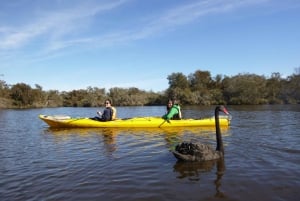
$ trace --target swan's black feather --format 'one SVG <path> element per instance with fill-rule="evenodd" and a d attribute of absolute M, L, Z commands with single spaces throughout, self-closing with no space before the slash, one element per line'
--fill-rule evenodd
<path fill-rule="evenodd" d="M 229 114 L 224 106 L 217 106 L 215 110 L 215 120 L 216 134 L 217 148 L 213 149 L 210 145 L 198 143 L 186 142 L 179 143 L 175 148 L 173 152 L 174 156 L 179 160 L 188 161 L 205 161 L 212 160 L 220 158 L 224 156 L 223 144 L 221 134 L 219 122 L 219 111 L 221 111 L 227 114 Z"/>

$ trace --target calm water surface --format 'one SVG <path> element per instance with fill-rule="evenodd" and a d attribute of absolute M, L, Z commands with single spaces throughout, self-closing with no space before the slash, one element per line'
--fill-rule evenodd
<path fill-rule="evenodd" d="M 202 163 L 179 163 L 169 151 L 179 142 L 186 140 L 200 141 L 215 146 L 215 131 L 211 129 L 190 129 L 186 128 L 178 129 L 50 129 L 45 123 L 38 119 L 38 114 L 62 114 L 76 116 L 95 116 L 96 108 L 68 108 L 17 110 L 0 110 L 0 200 L 147 200 L 298 200 L 300 187 L 300 127 L 299 123 L 300 115 L 300 105 L 282 105 L 278 106 L 227 106 L 233 117 L 230 129 L 222 129 L 225 148 L 225 160 Z M 161 116 L 164 112 L 164 107 L 117 107 L 119 118 L 138 116 Z M 214 107 L 183 107 L 183 113 L 184 117 L 196 117 L 212 116 Z"/>

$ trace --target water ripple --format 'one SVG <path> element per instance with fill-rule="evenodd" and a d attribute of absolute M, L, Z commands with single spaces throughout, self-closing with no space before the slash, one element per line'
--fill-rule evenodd
<path fill-rule="evenodd" d="M 137 129 L 50 129 L 41 122 L 37 117 L 40 113 L 78 114 L 93 113 L 95 108 L 62 108 L 27 110 L 5 110 L 0 112 L 0 197 L 6 200 L 151 200 L 217 200 L 221 199 L 232 200 L 296 200 L 298 196 L 300 171 L 299 146 L 300 142 L 299 133 L 300 128 L 298 121 L 300 119 L 299 106 L 233 106 L 229 109 L 233 117 L 230 129 L 222 130 L 225 147 L 225 158 L 223 162 L 213 161 L 204 163 L 190 164 L 178 162 L 170 151 L 179 142 L 186 140 L 199 141 L 215 145 L 215 133 L 214 129 Z M 192 107 L 193 115 L 212 114 L 211 108 L 199 107 Z M 119 111 L 124 111 L 124 116 L 130 114 L 131 108 L 123 107 Z M 139 114 L 143 114 L 143 107 L 138 107 L 135 112 Z M 158 107 L 154 110 L 155 114 L 163 108 Z M 18 122 L 14 119 L 23 119 Z M 151 112 L 152 108 L 146 111 Z"/>

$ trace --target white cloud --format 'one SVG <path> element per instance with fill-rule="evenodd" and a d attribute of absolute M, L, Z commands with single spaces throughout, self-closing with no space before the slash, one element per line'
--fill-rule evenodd
<path fill-rule="evenodd" d="M 97 5 L 85 3 L 81 5 L 77 5 L 73 8 L 69 9 L 63 9 L 56 11 L 49 11 L 39 12 L 41 16 L 35 16 L 32 22 L 23 26 L 7 27 L 0 27 L 0 49 L 11 49 L 18 48 L 22 47 L 36 38 L 41 36 L 46 35 L 51 38 L 59 38 L 66 35 L 73 33 L 73 31 L 80 30 L 82 26 L 78 22 L 81 20 L 86 20 L 101 12 L 109 10 L 119 6 L 127 1 L 121 0 L 119 1 L 115 1 L 103 4 L 97 4 Z"/>
<path fill-rule="evenodd" d="M 156 20 L 151 20 L 138 26 L 133 28 L 129 24 L 127 29 L 120 30 L 116 28 L 115 32 L 100 35 L 92 37 L 79 38 L 68 40 L 55 41 L 58 43 L 53 44 L 52 49 L 57 49 L 69 47 L 75 45 L 93 44 L 95 46 L 100 46 L 100 47 L 113 45 L 132 41 L 139 40 L 155 35 L 173 28 L 177 26 L 186 24 L 198 19 L 202 16 L 205 16 L 211 14 L 217 14 L 227 12 L 251 4 L 263 3 L 267 0 L 256 0 L 241 1 L 233 0 L 229 1 L 213 0 L 207 1 L 197 1 L 190 4 L 184 5 L 179 6 L 168 10 L 160 16 L 152 17 Z"/>
<path fill-rule="evenodd" d="M 93 27 L 89 27 L 89 21 L 95 20 L 95 17 L 99 17 L 98 14 L 102 13 L 106 18 L 104 11 L 109 11 L 119 7 L 128 2 L 128 0 L 121 0 L 119 1 L 110 1 L 100 3 L 88 1 L 81 4 L 77 4 L 71 8 L 54 11 L 39 11 L 39 16 L 35 16 L 35 20 L 30 23 L 20 27 L 0 27 L 0 49 L 8 50 L 12 50 L 25 47 L 29 44 L 43 37 L 47 39 L 37 43 L 37 49 L 30 54 L 39 59 L 52 57 L 56 55 L 62 55 L 62 51 L 74 47 L 87 47 L 91 48 L 98 47 L 114 46 L 116 44 L 125 43 L 143 39 L 154 36 L 158 34 L 164 33 L 179 26 L 187 24 L 199 19 L 200 17 L 212 14 L 218 14 L 231 11 L 254 4 L 261 4 L 268 0 L 229 0 L 225 1 L 221 0 L 215 0 L 195 1 L 189 4 L 185 4 L 167 10 L 159 16 L 152 16 L 150 21 L 142 23 L 138 25 L 134 21 L 134 26 L 129 24 L 125 25 L 126 28 L 120 30 L 117 25 L 114 31 L 107 33 L 99 32 L 95 35 L 91 36 L 92 32 Z M 81 34 L 83 32 L 86 34 Z"/>

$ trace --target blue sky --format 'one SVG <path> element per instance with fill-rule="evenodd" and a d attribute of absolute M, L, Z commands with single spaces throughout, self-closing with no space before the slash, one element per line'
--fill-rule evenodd
<path fill-rule="evenodd" d="M 38 83 L 45 90 L 55 89 L 61 91 L 69 91 L 75 89 L 85 89 L 89 86 L 108 89 L 112 87 L 135 87 L 146 90 L 162 91 L 168 88 L 167 76 L 175 72 L 180 72 L 188 76 L 198 70 L 208 70 L 213 77 L 219 74 L 230 76 L 245 73 L 269 76 L 274 72 L 279 72 L 284 77 L 293 74 L 295 69 L 300 66 L 300 0 L 159 0 L 21 0 L 17 1 L 0 1 L 0 78 L 8 84 L 25 83 L 33 87 Z"/>

